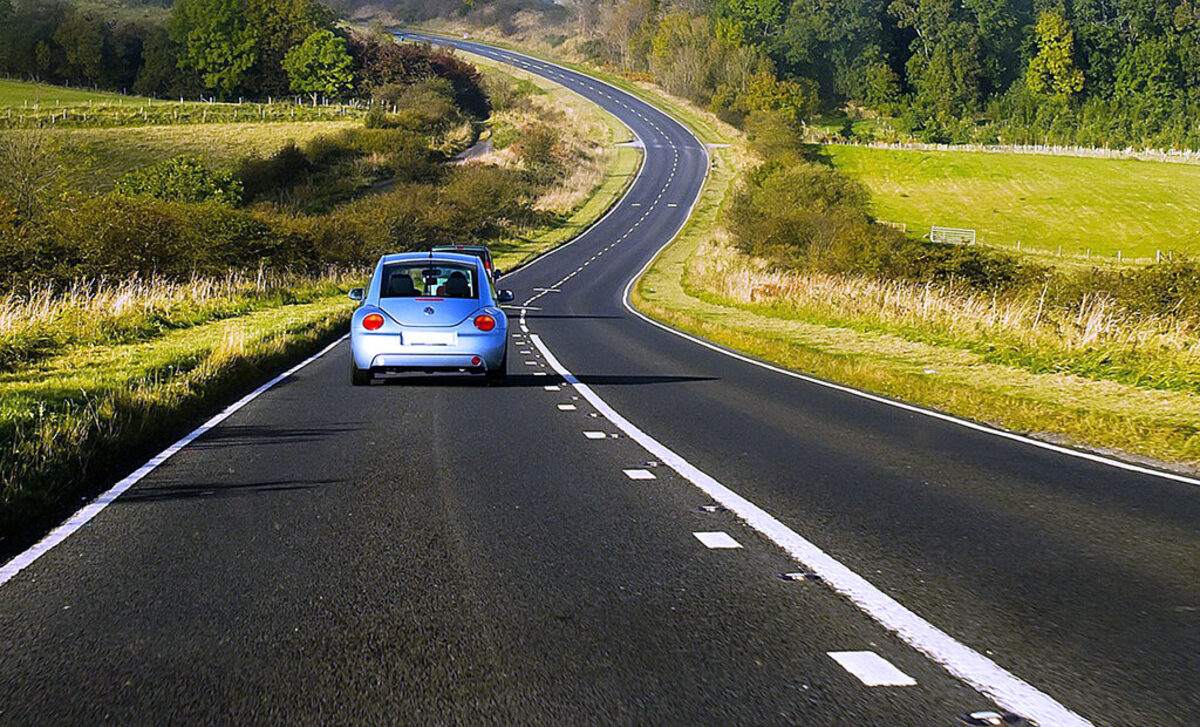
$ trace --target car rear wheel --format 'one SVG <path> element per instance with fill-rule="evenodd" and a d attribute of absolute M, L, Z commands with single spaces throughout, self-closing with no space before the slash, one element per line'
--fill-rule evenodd
<path fill-rule="evenodd" d="M 351 363 L 351 382 L 352 386 L 365 386 L 370 384 L 372 377 L 371 371 L 358 368 L 352 358 Z"/>
<path fill-rule="evenodd" d="M 493 384 L 500 384 L 506 381 L 507 375 L 507 348 L 498 367 L 487 372 L 486 377 L 488 381 Z"/>

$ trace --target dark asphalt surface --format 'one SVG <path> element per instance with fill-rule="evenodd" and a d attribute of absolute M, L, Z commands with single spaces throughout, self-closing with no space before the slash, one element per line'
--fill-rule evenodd
<path fill-rule="evenodd" d="M 560 383 L 525 337 L 510 348 L 511 381 L 503 388 L 440 378 L 351 389 L 344 344 L 271 390 L 164 464 L 65 542 L 0 588 L 0 724 L 185 723 L 351 723 L 952 725 L 959 713 L 991 707 L 988 700 L 888 633 L 822 584 L 778 579 L 799 566 L 729 513 L 704 511 L 705 495 L 664 466 L 650 482 L 632 482 L 621 471 L 645 464 L 647 452 L 625 436 L 586 440 L 584 430 L 618 432 L 569 387 Z M 1200 489 L 1049 452 L 772 373 L 690 343 L 631 316 L 620 302 L 625 283 L 679 227 L 703 177 L 706 154 L 682 127 L 638 100 L 533 59 L 522 65 L 575 88 L 624 120 L 646 144 L 645 169 L 619 207 L 577 242 L 503 279 L 522 302 L 547 287 L 526 322 L 563 364 L 631 422 L 835 557 L 915 612 L 1098 725 L 1200 725 Z M 866 687 L 831 659 L 827 651 L 873 650 L 918 681 L 911 687 Z M 691 533 L 724 530 L 745 547 L 707 550 Z M 513 61 L 509 52 L 463 42 L 473 52 Z"/>

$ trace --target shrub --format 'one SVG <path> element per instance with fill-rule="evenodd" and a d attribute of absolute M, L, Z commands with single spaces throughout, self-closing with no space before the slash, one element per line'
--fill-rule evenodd
<path fill-rule="evenodd" d="M 372 106 L 368 111 L 364 118 L 364 127 L 370 129 L 381 129 L 394 128 L 396 124 L 382 107 L 376 106 Z"/>
<path fill-rule="evenodd" d="M 518 158 L 535 179 L 542 183 L 548 183 L 558 176 L 562 170 L 559 160 L 560 133 L 555 129 L 546 123 L 536 123 L 522 129 L 520 137 L 513 144 Z"/>
<path fill-rule="evenodd" d="M 1121 303 L 1132 310 L 1149 314 L 1174 315 L 1196 319 L 1200 317 L 1200 261 L 1190 258 L 1182 257 L 1154 264 L 1133 272 L 1123 274 L 1112 286 L 1116 296 Z"/>
<path fill-rule="evenodd" d="M 152 166 L 129 172 L 117 182 L 115 189 L 118 194 L 136 197 L 149 197 L 162 200 L 181 202 L 214 202 L 231 205 L 240 204 L 244 191 L 241 182 L 230 173 L 212 171 L 196 158 L 180 156 Z"/>
<path fill-rule="evenodd" d="M 240 162 L 234 174 L 242 182 L 247 199 L 259 199 L 278 191 L 288 189 L 307 179 L 312 170 L 312 166 L 304 153 L 290 140 L 268 158 L 248 157 Z"/>
<path fill-rule="evenodd" d="M 813 163 L 798 162 L 788 165 L 776 160 L 765 164 L 753 171 L 735 194 L 727 213 L 727 222 L 736 246 L 744 253 L 761 257 L 782 268 L 858 273 L 918 281 L 949 282 L 987 291 L 1008 291 L 1044 281 L 1046 270 L 1009 254 L 980 246 L 931 245 L 913 240 L 898 231 L 873 223 L 868 213 L 869 194 L 861 184 L 834 169 Z"/>

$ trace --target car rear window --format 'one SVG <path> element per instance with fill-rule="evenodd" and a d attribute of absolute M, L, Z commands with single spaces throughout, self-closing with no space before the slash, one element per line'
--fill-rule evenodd
<path fill-rule="evenodd" d="M 478 298 L 478 288 L 475 267 L 460 263 L 431 261 L 413 261 L 388 264 L 383 267 L 380 294 L 380 298 L 430 297 L 453 298 Z"/>

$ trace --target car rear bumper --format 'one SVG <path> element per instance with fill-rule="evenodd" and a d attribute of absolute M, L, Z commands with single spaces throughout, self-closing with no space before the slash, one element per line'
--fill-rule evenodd
<path fill-rule="evenodd" d="M 357 332 L 351 339 L 352 354 L 356 368 L 380 371 L 452 371 L 467 370 L 481 373 L 498 369 L 505 355 L 507 334 L 503 332 L 472 335 L 460 335 L 456 346 L 401 345 L 397 335 L 375 335 Z"/>
<path fill-rule="evenodd" d="M 411 354 L 383 354 L 374 357 L 370 366 L 371 370 L 378 373 L 399 373 L 407 371 L 444 372 L 485 372 L 498 366 L 498 360 L 489 368 L 486 358 L 478 354 L 427 355 Z"/>

